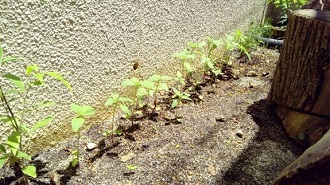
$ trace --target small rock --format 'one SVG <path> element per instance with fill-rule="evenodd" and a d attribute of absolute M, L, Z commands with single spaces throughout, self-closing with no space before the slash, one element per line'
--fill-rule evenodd
<path fill-rule="evenodd" d="M 248 72 L 247 72 L 246 76 L 251 77 L 255 77 L 259 75 L 254 71 L 250 71 Z"/>
<path fill-rule="evenodd" d="M 121 157 L 120 161 L 125 162 L 129 161 L 130 160 L 137 155 L 133 153 L 128 153 L 128 154 Z"/>
<path fill-rule="evenodd" d="M 232 69 L 233 77 L 234 79 L 238 79 L 240 75 L 240 71 L 237 69 Z"/>
<path fill-rule="evenodd" d="M 90 151 L 96 148 L 97 146 L 97 144 L 90 142 L 92 143 L 87 143 L 87 150 Z"/>
<path fill-rule="evenodd" d="M 265 77 L 269 75 L 269 72 L 263 72 L 262 75 L 262 77 Z"/>
<path fill-rule="evenodd" d="M 236 133 L 236 137 L 237 135 L 240 139 L 241 138 L 243 137 L 243 133 L 242 130 L 238 130 Z"/>
<path fill-rule="evenodd" d="M 216 176 L 216 170 L 214 166 L 210 165 L 209 165 L 207 169 L 208 169 L 209 174 L 213 176 Z"/>
<path fill-rule="evenodd" d="M 225 122 L 225 119 L 227 119 L 223 116 L 221 116 L 215 119 L 217 120 L 215 121 L 220 122 Z"/>

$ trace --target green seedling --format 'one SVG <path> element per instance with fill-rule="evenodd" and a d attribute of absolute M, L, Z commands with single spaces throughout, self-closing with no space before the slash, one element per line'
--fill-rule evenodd
<path fill-rule="evenodd" d="M 113 108 L 112 125 L 112 133 L 113 135 L 116 130 L 115 121 L 115 114 L 119 107 L 126 115 L 127 116 L 131 116 L 132 114 L 128 107 L 125 103 L 129 103 L 133 102 L 133 100 L 129 98 L 125 97 L 121 97 L 119 94 L 113 93 L 110 98 L 106 101 L 105 106 L 111 106 Z"/>
<path fill-rule="evenodd" d="M 215 82 L 218 75 L 222 74 L 222 72 L 221 68 L 217 68 L 215 65 L 214 59 L 213 61 L 212 58 L 207 58 L 209 57 L 202 56 L 201 61 L 203 63 L 204 71 L 208 71 L 212 73 L 213 78 L 213 82 Z"/>
<path fill-rule="evenodd" d="M 132 171 L 137 169 L 139 167 L 137 165 L 129 164 L 127 164 L 126 167 L 128 170 Z"/>
<path fill-rule="evenodd" d="M 174 78 L 175 83 L 176 81 L 177 87 L 177 88 L 182 89 L 183 89 L 183 88 L 186 84 L 186 80 L 180 71 L 177 71 L 176 76 Z"/>
<path fill-rule="evenodd" d="M 152 112 L 153 113 L 155 112 L 157 105 L 157 95 L 159 92 L 160 91 L 167 91 L 169 90 L 168 86 L 166 82 L 167 82 L 172 79 L 168 76 L 152 75 L 148 80 L 153 83 L 149 83 L 149 85 L 153 84 L 151 85 L 153 86 L 147 86 L 147 87 L 149 90 L 149 94 L 154 96 L 154 106 Z"/>
<path fill-rule="evenodd" d="M 172 99 L 171 108 L 173 109 L 179 106 L 180 106 L 180 105 L 183 99 L 184 100 L 191 100 L 190 95 L 190 94 L 182 92 L 181 92 L 178 90 L 174 88 L 173 87 L 174 95 L 173 94 Z M 177 117 L 177 111 L 175 111 L 175 117 Z"/>
<path fill-rule="evenodd" d="M 243 34 L 242 31 L 238 30 L 236 30 L 234 34 L 234 42 L 237 43 L 236 46 L 238 50 L 250 60 L 251 60 L 250 51 L 252 49 L 256 48 L 258 45 L 258 41 L 256 40 L 251 36 L 250 37 L 246 35 Z"/>
<path fill-rule="evenodd" d="M 192 67 L 190 62 L 192 62 L 190 61 L 196 58 L 196 55 L 185 49 L 186 50 L 183 50 L 172 55 L 175 59 L 176 58 L 180 59 L 181 67 L 182 65 L 182 69 L 181 73 L 182 72 L 186 75 L 192 72 L 193 71 L 193 67 Z"/>
<path fill-rule="evenodd" d="M 33 103 L 28 102 L 29 93 L 31 90 L 35 90 L 39 87 L 45 85 L 44 78 L 48 76 L 60 81 L 67 86 L 70 91 L 72 89 L 68 81 L 62 77 L 59 73 L 48 71 L 40 71 L 38 65 L 28 65 L 25 70 L 26 81 L 23 81 L 20 77 L 10 73 L 6 73 L 1 75 L 5 82 L 0 85 L 0 93 L 1 105 L 3 108 L 2 114 L 0 116 L 0 123 L 9 126 L 11 130 L 10 131 L 6 142 L 0 145 L 0 168 L 4 167 L 6 164 L 18 166 L 24 175 L 25 183 L 28 184 L 28 177 L 37 178 L 36 167 L 32 165 L 28 165 L 28 163 L 31 159 L 31 155 L 30 155 L 24 151 L 25 143 L 22 142 L 25 137 L 30 137 L 39 129 L 47 125 L 55 118 L 53 115 L 49 115 L 34 124 L 27 124 L 26 120 L 33 117 L 35 113 L 39 112 L 42 108 L 54 105 L 54 102 L 50 101 L 44 101 L 35 103 L 35 99 Z M 3 50 L 0 46 L 0 66 L 2 66 L 18 59 L 15 57 L 4 57 Z"/>
<path fill-rule="evenodd" d="M 288 17 L 288 13 L 289 13 L 294 9 L 299 8 L 304 5 L 309 1 L 307 0 L 267 0 L 268 3 L 272 3 L 274 4 L 276 8 L 280 8 L 282 10 L 281 15 L 281 22 L 278 22 L 281 24 L 287 21 Z"/>
<path fill-rule="evenodd" d="M 72 150 L 73 159 L 71 163 L 72 166 L 75 167 L 79 164 L 80 150 L 80 145 L 81 129 L 85 122 L 85 117 L 87 116 L 91 116 L 95 114 L 95 111 L 93 107 L 85 105 L 81 106 L 80 106 L 76 104 L 71 104 L 70 106 L 71 110 L 77 114 L 76 117 L 73 118 L 71 122 L 72 130 L 74 132 L 78 133 L 77 149 L 73 151 Z"/>
<path fill-rule="evenodd" d="M 219 47 L 222 46 L 223 42 L 221 40 L 217 40 L 210 37 L 207 37 L 207 56 L 208 58 L 212 58 L 212 52 Z"/>

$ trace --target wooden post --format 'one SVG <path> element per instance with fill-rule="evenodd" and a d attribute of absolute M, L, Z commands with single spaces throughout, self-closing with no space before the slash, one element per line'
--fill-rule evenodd
<path fill-rule="evenodd" d="M 299 10 L 295 11 L 290 15 L 286 33 L 279 60 L 275 72 L 270 92 L 268 96 L 268 100 L 279 105 L 276 111 L 280 117 L 289 135 L 294 138 L 299 142 L 308 146 L 315 143 L 328 131 L 330 122 L 330 42 L 330 11 L 326 11 L 306 9 L 307 10 Z"/>

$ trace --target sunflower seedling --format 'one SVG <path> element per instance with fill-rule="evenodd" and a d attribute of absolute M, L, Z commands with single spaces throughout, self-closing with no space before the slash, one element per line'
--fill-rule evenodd
<path fill-rule="evenodd" d="M 0 87 L 0 93 L 1 105 L 3 108 L 2 114 L 0 116 L 0 122 L 10 127 L 9 135 L 7 137 L 7 141 L 0 145 L 0 168 L 2 168 L 5 164 L 14 165 L 20 169 L 24 175 L 24 180 L 27 185 L 28 183 L 28 177 L 37 178 L 36 167 L 32 165 L 28 165 L 27 161 L 31 161 L 31 156 L 24 151 L 25 144 L 23 142 L 24 137 L 31 137 L 35 132 L 37 130 L 49 124 L 55 117 L 50 114 L 33 125 L 26 123 L 26 119 L 34 116 L 34 113 L 45 107 L 54 105 L 54 103 L 50 101 L 36 102 L 28 102 L 29 92 L 33 89 L 45 85 L 44 78 L 48 76 L 60 81 L 67 86 L 70 91 L 72 89 L 68 81 L 66 81 L 58 72 L 44 71 L 40 71 L 38 65 L 27 65 L 26 70 L 25 68 L 26 81 L 23 81 L 20 77 L 10 73 L 3 74 L 1 76 L 4 80 Z M 2 48 L 0 46 L 0 66 L 18 59 L 14 57 L 4 56 Z M 4 89 L 3 86 L 6 86 Z"/>
<path fill-rule="evenodd" d="M 169 90 L 168 86 L 166 82 L 172 79 L 168 76 L 154 75 L 147 80 L 154 83 L 149 83 L 146 85 L 152 85 L 150 86 L 146 86 L 149 90 L 149 94 L 155 96 L 153 97 L 154 101 L 154 106 L 151 114 L 155 112 L 157 107 L 157 95 L 159 92 L 160 91 L 167 91 Z"/>
<path fill-rule="evenodd" d="M 75 118 L 72 119 L 71 124 L 73 132 L 74 132 L 78 133 L 77 144 L 77 149 L 73 151 L 72 150 L 73 159 L 71 163 L 72 167 L 76 167 L 79 163 L 80 149 L 80 145 L 81 129 L 83 125 L 85 122 L 85 117 L 87 116 L 91 116 L 95 114 L 95 111 L 93 107 L 85 105 L 81 106 L 80 106 L 76 104 L 71 104 L 70 106 L 71 110 L 77 114 Z"/>
<path fill-rule="evenodd" d="M 181 65 L 182 67 L 182 71 L 180 72 L 183 72 L 185 77 L 185 75 L 187 75 L 193 71 L 193 69 L 190 63 L 190 61 L 196 58 L 196 55 L 185 49 L 181 51 L 173 54 L 172 56 L 175 58 L 181 59 L 180 60 Z"/>
<path fill-rule="evenodd" d="M 130 116 L 132 114 L 128 107 L 125 103 L 129 102 L 129 103 L 133 102 L 133 100 L 129 98 L 125 97 L 121 97 L 119 94 L 115 93 L 110 95 L 112 96 L 106 100 L 105 106 L 111 106 L 113 108 L 112 125 L 112 134 L 115 134 L 116 130 L 115 119 L 115 114 L 119 108 L 128 116 Z"/>
<path fill-rule="evenodd" d="M 182 92 L 181 92 L 178 90 L 174 88 L 173 87 L 174 95 L 173 94 L 172 99 L 171 108 L 173 109 L 179 106 L 180 106 L 180 105 L 183 99 L 184 100 L 191 100 L 190 95 L 190 94 Z M 177 111 L 175 111 L 175 117 L 179 117 L 177 115 Z"/>

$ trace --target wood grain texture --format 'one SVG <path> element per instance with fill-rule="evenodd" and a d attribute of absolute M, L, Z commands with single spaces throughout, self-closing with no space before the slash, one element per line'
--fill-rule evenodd
<path fill-rule="evenodd" d="M 312 10 L 297 10 L 290 15 L 287 29 L 279 60 L 275 72 L 270 92 L 268 96 L 268 100 L 274 103 L 295 109 L 305 112 L 310 112 L 312 109 L 320 93 L 324 78 L 324 74 L 328 67 L 330 56 L 330 12 L 326 11 Z"/>

